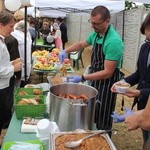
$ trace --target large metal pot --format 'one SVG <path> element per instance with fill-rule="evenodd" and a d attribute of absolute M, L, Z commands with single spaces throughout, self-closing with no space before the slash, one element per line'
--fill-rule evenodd
<path fill-rule="evenodd" d="M 51 121 L 55 121 L 58 124 L 60 131 L 72 131 L 77 129 L 81 129 L 88 130 L 92 129 L 92 126 L 94 118 L 95 107 L 97 91 L 96 89 L 90 86 L 82 84 L 72 83 L 65 83 L 63 84 L 55 85 L 50 88 L 50 119 Z M 70 94 L 79 95 L 84 94 L 89 97 L 88 98 L 87 100 L 80 99 L 78 100 L 71 99 L 67 99 L 57 96 L 60 94 Z"/>

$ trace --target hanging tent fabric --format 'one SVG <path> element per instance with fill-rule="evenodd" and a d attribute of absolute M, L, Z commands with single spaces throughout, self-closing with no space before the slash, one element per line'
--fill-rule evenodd
<path fill-rule="evenodd" d="M 124 10 L 125 6 L 125 1 L 123 0 L 50 0 L 52 1 L 46 0 L 42 0 L 44 1 L 39 0 L 35 0 L 35 3 L 33 7 L 29 7 L 27 12 L 30 16 L 31 15 L 34 13 L 34 8 L 37 8 L 40 12 L 40 16 L 43 17 L 54 17 L 54 18 L 58 16 L 65 17 L 66 17 L 66 14 L 73 12 L 75 13 L 80 12 L 84 12 L 89 13 L 95 6 L 99 5 L 103 5 L 107 7 L 110 11 L 111 13 L 115 13 Z"/>

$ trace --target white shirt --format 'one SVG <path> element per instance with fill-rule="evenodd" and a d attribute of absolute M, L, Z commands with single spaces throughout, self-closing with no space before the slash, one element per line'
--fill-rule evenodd
<path fill-rule="evenodd" d="M 4 37 L 0 35 L 0 89 L 3 89 L 9 86 L 9 82 L 11 77 L 13 76 L 14 72 L 14 68 L 11 62 L 10 61 L 10 56 L 7 48 L 4 42 Z"/>
<path fill-rule="evenodd" d="M 61 52 L 63 50 L 61 37 L 61 33 L 60 29 L 58 29 L 55 31 L 55 35 L 53 36 L 55 40 L 55 44 L 56 48 L 60 48 L 59 49 Z M 57 47 L 57 46 L 56 42 L 57 44 L 56 40 L 60 39 L 58 40 L 60 40 L 59 43 L 60 41 L 59 47 Z"/>
<path fill-rule="evenodd" d="M 18 42 L 18 46 L 20 57 L 23 61 L 24 59 L 25 54 L 24 47 L 24 32 L 18 30 L 14 30 L 11 34 L 16 38 Z M 30 76 L 31 70 L 31 48 L 32 42 L 31 37 L 28 31 L 27 36 L 27 48 L 26 57 L 27 55 L 26 60 L 27 64 L 26 64 L 27 66 L 27 70 L 26 68 L 27 72 L 27 80 Z M 25 65 L 23 65 L 21 74 L 22 74 L 21 80 L 25 80 L 25 71 L 24 69 Z"/>

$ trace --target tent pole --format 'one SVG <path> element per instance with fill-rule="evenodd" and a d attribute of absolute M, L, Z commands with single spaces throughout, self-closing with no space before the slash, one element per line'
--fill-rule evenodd
<path fill-rule="evenodd" d="M 36 39 L 38 35 L 37 34 L 37 23 L 38 23 L 36 15 L 36 6 L 34 9 L 34 13 L 35 17 L 34 15 L 35 19 L 35 36 L 36 34 L 34 44 L 36 48 Z"/>
<path fill-rule="evenodd" d="M 124 39 L 125 27 L 125 10 L 123 10 L 123 16 L 122 29 L 122 40 L 124 43 Z M 122 69 L 123 64 L 123 60 L 122 58 L 121 67 Z"/>
<path fill-rule="evenodd" d="M 122 32 L 122 39 L 124 43 L 124 37 L 125 27 L 124 29 L 125 25 L 125 10 L 123 10 L 123 19 Z"/>
<path fill-rule="evenodd" d="M 27 83 L 27 40 L 26 42 L 27 36 L 27 6 L 25 6 L 25 27 L 24 40 L 24 63 L 25 67 L 24 65 L 24 71 L 25 83 Z"/>

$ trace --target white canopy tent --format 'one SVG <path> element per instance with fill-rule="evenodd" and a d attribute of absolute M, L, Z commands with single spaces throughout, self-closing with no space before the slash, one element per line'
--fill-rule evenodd
<path fill-rule="evenodd" d="M 125 6 L 125 1 L 123 0 L 35 0 L 35 3 L 33 7 L 29 7 L 27 12 L 28 12 L 29 15 L 32 15 L 34 12 L 34 8 L 37 8 L 40 12 L 40 16 L 53 17 L 61 16 L 62 17 L 66 17 L 66 13 L 67 14 L 71 12 L 77 13 L 78 12 L 90 12 L 95 6 L 99 5 L 103 5 L 107 7 L 111 12 L 111 13 L 115 13 L 124 10 Z"/>

